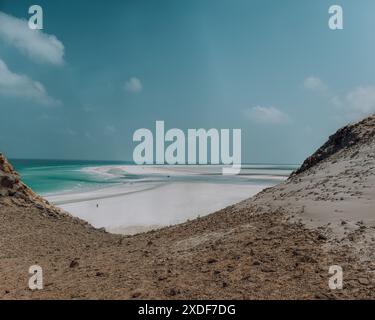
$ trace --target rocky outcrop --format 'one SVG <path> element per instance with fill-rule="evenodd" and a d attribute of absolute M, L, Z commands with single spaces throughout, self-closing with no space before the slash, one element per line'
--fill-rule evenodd
<path fill-rule="evenodd" d="M 35 193 L 27 186 L 21 181 L 20 177 L 13 167 L 8 161 L 3 154 L 0 153 L 0 200 L 9 200 L 16 203 L 21 201 L 22 202 L 30 204 L 42 211 L 47 212 L 49 216 L 66 215 L 63 211 L 57 208 L 52 205 L 47 201 L 40 196 Z"/>
<path fill-rule="evenodd" d="M 313 167 L 319 163 L 327 159 L 331 156 L 342 150 L 350 148 L 354 146 L 359 142 L 364 143 L 375 137 L 375 115 L 373 115 L 361 121 L 354 124 L 350 124 L 344 127 L 339 129 L 335 134 L 331 135 L 326 143 L 322 146 L 312 155 L 305 160 L 302 165 L 299 169 L 292 173 L 291 178 Z"/>
<path fill-rule="evenodd" d="M 1 153 L 0 155 L 0 196 L 8 196 L 21 198 L 26 199 L 31 191 L 20 181 L 20 178 L 11 165 Z"/>

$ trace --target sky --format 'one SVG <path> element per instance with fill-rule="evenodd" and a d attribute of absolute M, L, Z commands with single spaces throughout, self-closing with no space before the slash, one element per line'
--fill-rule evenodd
<path fill-rule="evenodd" d="M 179 128 L 185 131 L 191 128 L 242 129 L 242 162 L 299 164 L 341 126 L 375 112 L 375 44 L 373 37 L 375 26 L 375 0 L 329 0 L 191 0 L 187 1 L 167 0 L 109 0 L 105 1 L 77 0 L 32 1 L 16 0 L 0 0 L 0 151 L 13 158 L 105 160 L 131 160 L 135 144 L 132 140 L 133 132 L 141 127 L 155 131 L 155 121 L 164 119 L 166 129 Z M 344 30 L 332 30 L 328 28 L 329 7 L 335 4 L 343 6 Z M 43 8 L 43 30 L 30 30 L 27 23 L 29 6 L 37 4 Z"/>

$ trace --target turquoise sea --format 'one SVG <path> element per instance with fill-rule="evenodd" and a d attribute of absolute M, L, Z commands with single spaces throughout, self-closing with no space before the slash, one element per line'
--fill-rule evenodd
<path fill-rule="evenodd" d="M 83 170 L 84 168 L 93 167 L 113 165 L 128 165 L 129 162 L 92 161 L 70 160 L 38 160 L 14 159 L 10 161 L 16 170 L 21 176 L 24 183 L 40 194 L 45 194 L 72 191 L 78 191 L 82 189 L 97 188 L 103 187 L 112 184 L 121 182 L 121 177 L 113 177 L 109 178 L 104 176 L 92 174 Z"/>
<path fill-rule="evenodd" d="M 97 189 L 116 184 L 129 183 L 135 183 L 139 181 L 145 182 L 150 181 L 155 182 L 155 179 L 159 179 L 188 180 L 207 181 L 224 183 L 229 182 L 243 183 L 260 185 L 272 183 L 277 184 L 283 176 L 285 179 L 299 165 L 271 164 L 252 164 L 242 165 L 241 176 L 222 176 L 217 174 L 213 174 L 201 176 L 155 177 L 144 175 L 132 175 L 128 174 L 123 170 L 116 170 L 117 166 L 132 165 L 132 162 L 106 161 L 59 160 L 39 160 L 13 159 L 9 160 L 21 176 L 24 182 L 35 191 L 44 195 L 83 191 L 91 189 Z M 108 172 L 110 174 L 101 174 L 86 169 L 94 168 L 104 166 L 111 168 Z"/>

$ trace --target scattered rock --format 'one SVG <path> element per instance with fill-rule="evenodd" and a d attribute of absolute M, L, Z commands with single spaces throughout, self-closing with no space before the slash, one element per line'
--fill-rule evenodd
<path fill-rule="evenodd" d="M 175 296 L 181 292 L 178 289 L 174 288 L 169 288 L 171 289 L 167 289 L 165 292 L 166 295 L 169 296 Z"/>
<path fill-rule="evenodd" d="M 366 278 L 359 278 L 358 281 L 360 284 L 365 285 L 369 285 L 370 283 L 370 281 Z"/>
<path fill-rule="evenodd" d="M 212 264 L 217 262 L 218 261 L 214 258 L 209 258 L 207 261 L 208 264 Z"/>
<path fill-rule="evenodd" d="M 327 240 L 327 237 L 325 235 L 321 234 L 318 235 L 318 240 L 325 240 L 323 241 Z"/>
<path fill-rule="evenodd" d="M 140 297 L 141 296 L 141 292 L 137 291 L 135 293 L 134 291 L 131 295 L 131 297 L 135 299 Z"/>
<path fill-rule="evenodd" d="M 42 204 L 38 203 L 35 204 L 35 208 L 36 208 L 40 210 L 44 210 L 45 208 Z"/>
<path fill-rule="evenodd" d="M 73 259 L 75 260 L 72 260 L 69 266 L 71 268 L 75 268 L 79 266 L 79 261 L 78 263 L 77 259 Z"/>
<path fill-rule="evenodd" d="M 10 174 L 4 174 L 0 172 L 0 186 L 4 188 L 9 188 L 7 189 L 13 188 L 13 187 L 17 182 L 18 179 Z"/>
<path fill-rule="evenodd" d="M 316 293 L 315 296 L 316 299 L 323 300 L 327 300 L 328 298 L 328 296 L 322 293 Z"/>

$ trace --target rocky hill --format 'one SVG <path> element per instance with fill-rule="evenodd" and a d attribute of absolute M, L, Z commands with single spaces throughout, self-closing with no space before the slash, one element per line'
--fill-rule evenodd
<path fill-rule="evenodd" d="M 31 192 L 20 180 L 19 175 L 15 172 L 13 168 L 1 153 L 0 156 L 0 196 L 14 196 L 20 198 L 26 199 L 30 198 Z"/>
<path fill-rule="evenodd" d="M 15 205 L 22 203 L 28 204 L 35 207 L 40 209 L 51 215 L 55 215 L 58 214 L 63 216 L 69 216 L 66 213 L 50 204 L 50 203 L 35 193 L 20 180 L 20 176 L 18 174 L 7 160 L 4 155 L 0 153 L 0 196 L 4 202 L 8 199 L 8 203 L 11 199 Z"/>
<path fill-rule="evenodd" d="M 303 172 L 316 165 L 320 162 L 328 158 L 338 152 L 349 149 L 353 146 L 366 143 L 373 140 L 375 135 L 375 117 L 371 116 L 357 123 L 348 125 L 344 127 L 339 129 L 336 133 L 329 137 L 328 141 L 321 147 L 312 155 L 305 160 L 300 168 L 294 172 L 292 176 L 298 175 L 299 173 Z"/>

